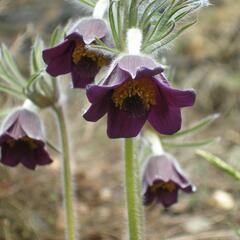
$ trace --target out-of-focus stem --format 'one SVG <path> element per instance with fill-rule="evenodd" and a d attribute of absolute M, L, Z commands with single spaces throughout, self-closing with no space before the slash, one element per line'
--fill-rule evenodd
<path fill-rule="evenodd" d="M 53 107 L 53 109 L 56 114 L 59 125 L 60 137 L 62 147 L 63 159 L 62 169 L 63 179 L 63 195 L 64 201 L 66 229 L 66 239 L 69 240 L 77 240 L 76 233 L 74 214 L 74 210 L 73 191 L 72 177 L 70 161 L 70 156 L 69 143 L 66 122 L 66 120 L 63 108 L 59 106 L 57 106 Z"/>
<path fill-rule="evenodd" d="M 129 139 L 125 139 L 125 174 L 126 198 L 127 206 L 128 220 L 129 236 L 129 240 L 142 240 L 144 239 L 143 224 L 143 209 L 141 197 L 141 192 L 138 162 L 136 158 L 135 160 L 134 153 L 134 143 L 133 139 L 127 138 Z"/>

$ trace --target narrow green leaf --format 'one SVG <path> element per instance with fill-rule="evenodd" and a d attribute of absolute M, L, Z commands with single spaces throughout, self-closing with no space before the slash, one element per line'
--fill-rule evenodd
<path fill-rule="evenodd" d="M 37 72 L 31 75 L 27 82 L 27 84 L 26 88 L 32 87 L 31 86 L 38 78 L 42 73 L 44 71 L 40 71 L 38 72 Z"/>
<path fill-rule="evenodd" d="M 167 14 L 169 10 L 172 6 L 171 4 L 170 6 L 168 6 L 160 16 L 157 21 L 153 29 L 146 38 L 144 38 L 143 44 L 145 45 L 154 35 L 161 24 L 162 21 L 164 21 L 165 17 Z"/>
<path fill-rule="evenodd" d="M 116 27 L 113 11 L 113 7 L 115 3 L 115 2 L 112 1 L 110 4 L 109 8 L 109 12 L 108 17 L 109 15 L 109 21 L 112 32 L 113 37 L 115 44 L 115 46 L 119 49 L 120 49 L 119 38 L 118 33 L 116 29 Z"/>
<path fill-rule="evenodd" d="M 97 38 L 96 39 L 96 43 L 99 45 L 93 44 L 92 43 L 91 47 L 104 50 L 110 52 L 110 53 L 119 54 L 119 50 L 115 48 L 111 48 L 106 45 L 103 41 Z"/>
<path fill-rule="evenodd" d="M 240 181 L 240 172 L 235 170 L 232 166 L 223 161 L 223 160 L 212 154 L 202 150 L 198 150 L 197 149 L 196 154 L 200 156 L 206 160 L 211 164 L 215 166 L 226 173 L 230 176 L 231 176 L 237 180 Z"/>
<path fill-rule="evenodd" d="M 30 57 L 30 71 L 32 75 L 38 72 L 44 68 L 44 63 L 42 57 L 42 52 L 44 48 L 44 44 L 42 39 L 38 37 L 36 37 L 35 42 L 34 42 Z"/>
<path fill-rule="evenodd" d="M 59 154 L 63 154 L 62 153 L 58 148 L 48 141 L 47 143 L 46 143 L 48 147 L 54 151 Z"/>
<path fill-rule="evenodd" d="M 64 31 L 62 27 L 58 26 L 54 29 L 54 30 L 52 34 L 50 39 L 49 46 L 50 48 L 56 46 L 64 37 Z"/>
<path fill-rule="evenodd" d="M 214 139 L 208 139 L 203 141 L 197 142 L 181 143 L 172 143 L 163 141 L 163 138 L 162 141 L 162 145 L 167 148 L 193 148 L 200 147 L 212 144 L 217 142 L 221 139 L 217 138 L 212 138 Z"/>
<path fill-rule="evenodd" d="M 11 76 L 7 70 L 6 71 L 5 67 L 1 61 L 0 66 L 0 79 L 1 79 L 9 84 L 10 84 L 17 88 L 22 88 L 22 87 L 16 79 L 15 77 Z"/>
<path fill-rule="evenodd" d="M 156 4 L 158 0 L 155 0 L 148 5 L 143 13 L 141 18 L 139 22 L 139 26 L 142 27 L 143 27 L 143 23 L 145 23 L 145 19 L 146 19 L 148 15 L 151 10 L 151 9 L 155 4 L 155 2 Z M 166 2 L 167 0 L 164 1 Z"/>
<path fill-rule="evenodd" d="M 137 0 L 131 0 L 130 8 L 129 13 L 129 27 L 136 27 L 137 25 L 138 15 Z"/>
<path fill-rule="evenodd" d="M 0 85 L 0 92 L 2 92 L 10 94 L 22 99 L 23 97 L 24 99 L 23 93 L 13 88 L 8 87 L 3 85 Z"/>
<path fill-rule="evenodd" d="M 185 31 L 192 26 L 198 21 L 196 19 L 195 21 L 188 24 L 184 26 L 179 30 L 175 33 L 173 33 L 164 39 L 158 44 L 156 44 L 156 47 L 152 48 L 151 47 L 152 46 L 148 46 L 148 48 L 150 48 L 150 52 L 153 52 L 162 47 L 168 44 L 174 40 L 178 37 Z"/>
<path fill-rule="evenodd" d="M 140 21 L 140 25 L 142 29 L 145 29 L 147 23 L 149 23 L 152 17 L 158 12 L 159 12 L 160 9 L 163 8 L 163 7 L 166 3 L 168 0 L 164 0 L 162 1 L 161 2 L 159 6 L 158 6 L 150 12 L 151 8 L 147 9 L 146 8 L 147 13 L 144 12 L 145 15 L 146 13 L 145 17 L 144 15 Z M 156 2 L 158 2 L 158 0 L 156 1 L 150 4 L 152 4 L 153 4 L 152 6 L 154 6 L 154 4 Z M 146 15 L 149 13 L 151 13 L 148 16 Z"/>
<path fill-rule="evenodd" d="M 14 77 L 15 76 L 17 80 L 17 82 L 18 80 L 20 85 L 21 83 L 19 82 L 25 82 L 25 79 L 24 78 L 20 72 L 13 58 L 5 45 L 3 43 L 2 48 L 2 56 L 6 65 L 12 73 Z"/>
<path fill-rule="evenodd" d="M 196 6 L 189 9 L 190 10 L 185 11 L 174 18 L 176 22 L 182 19 L 186 16 L 190 14 L 190 13 L 194 11 L 198 8 L 200 7 L 201 3 L 197 5 Z"/>
<path fill-rule="evenodd" d="M 185 130 L 183 130 L 174 134 L 175 135 L 164 136 L 166 135 L 160 137 L 163 139 L 172 139 L 185 136 L 194 134 L 195 133 L 199 132 L 204 129 L 216 120 L 220 115 L 221 114 L 213 114 L 201 120 L 195 124 L 191 127 Z"/>
<path fill-rule="evenodd" d="M 84 4 L 90 7 L 94 8 L 95 6 L 95 5 L 92 1 L 86 0 L 79 0 L 79 2 Z"/>
<path fill-rule="evenodd" d="M 159 37 L 158 35 L 158 37 L 146 42 L 145 45 L 144 43 L 142 48 L 143 50 L 148 47 L 159 42 L 167 36 L 172 33 L 175 28 L 175 22 L 173 21 L 169 23 L 169 26 L 167 30 L 166 28 L 166 31 L 161 33 Z"/>
<path fill-rule="evenodd" d="M 123 48 L 124 43 L 123 45 L 124 38 L 123 35 L 124 35 L 122 31 L 122 21 L 121 6 L 121 1 L 119 0 L 117 3 L 117 28 L 120 44 L 119 42 L 120 48 L 120 49 L 124 49 Z"/>

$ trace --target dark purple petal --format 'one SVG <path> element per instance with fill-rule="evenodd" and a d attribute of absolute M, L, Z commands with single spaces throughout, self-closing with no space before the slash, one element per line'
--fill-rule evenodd
<path fill-rule="evenodd" d="M 90 103 L 97 103 L 101 101 L 106 102 L 110 100 L 113 87 L 103 86 L 93 85 L 89 85 L 86 92 L 88 99 Z"/>
<path fill-rule="evenodd" d="M 171 192 L 167 191 L 161 189 L 161 190 L 158 191 L 157 196 L 157 202 L 162 203 L 164 207 L 169 207 L 178 201 L 178 191 L 177 189 Z"/>
<path fill-rule="evenodd" d="M 153 203 L 153 202 L 155 198 L 155 193 L 152 191 L 151 190 L 149 187 L 146 192 L 143 196 L 143 203 L 146 207 L 147 206 Z"/>
<path fill-rule="evenodd" d="M 84 40 L 85 44 L 91 44 L 97 38 L 101 39 L 105 37 L 107 35 L 108 31 L 107 25 L 106 25 L 105 21 L 101 19 L 96 19 L 91 18 L 87 19 L 84 19 L 79 22 L 79 23 L 73 31 L 77 32 L 79 34 L 83 37 L 83 42 Z"/>
<path fill-rule="evenodd" d="M 37 160 L 33 150 L 28 149 L 28 151 L 27 151 L 21 155 L 19 156 L 20 160 L 21 163 L 27 168 L 31 170 L 35 170 L 37 164 L 36 160 Z"/>
<path fill-rule="evenodd" d="M 45 148 L 41 147 L 42 148 L 37 148 L 34 152 L 35 157 L 36 159 L 36 163 L 39 165 L 45 165 L 49 164 L 53 162 Z"/>
<path fill-rule="evenodd" d="M 162 72 L 163 72 L 163 68 L 161 67 L 156 67 L 152 69 L 144 68 L 146 67 L 142 67 L 137 71 L 135 79 L 145 78 L 149 78 L 150 79 L 154 76 Z"/>
<path fill-rule="evenodd" d="M 153 58 L 143 56 L 135 55 L 128 55 L 123 57 L 119 60 L 118 61 L 118 67 L 125 71 L 129 73 L 132 79 L 135 79 L 138 71 L 142 68 L 150 70 L 158 69 L 158 71 L 156 71 L 156 75 L 159 71 L 159 67 L 156 64 L 152 59 Z"/>
<path fill-rule="evenodd" d="M 93 83 L 95 78 L 95 77 L 99 71 L 99 69 L 97 66 L 96 62 L 94 62 L 90 60 L 86 60 L 82 59 L 78 64 L 74 64 L 73 63 L 71 72 L 73 84 L 74 89 L 75 88 L 84 88 L 89 84 Z"/>
<path fill-rule="evenodd" d="M 92 104 L 85 114 L 83 115 L 84 119 L 88 121 L 94 122 L 98 121 L 101 118 L 107 113 L 108 107 L 108 102 L 101 101 L 95 104 Z"/>
<path fill-rule="evenodd" d="M 0 135 L 0 147 L 6 142 L 10 140 L 13 140 L 13 137 L 6 133 L 2 133 L 4 134 Z"/>
<path fill-rule="evenodd" d="M 173 106 L 178 108 L 192 106 L 194 103 L 196 98 L 196 94 L 194 90 L 193 89 L 187 90 L 181 90 L 172 88 L 171 86 L 160 81 L 157 81 L 158 86 L 159 86 L 162 91 L 162 92 L 166 98 L 168 103 Z"/>
<path fill-rule="evenodd" d="M 137 118 L 129 116 L 129 114 L 113 106 L 113 103 L 109 108 L 108 116 L 107 129 L 107 133 L 110 138 L 125 138 L 136 137 L 140 131 L 144 124 L 148 116 L 148 114 L 146 114 L 142 116 Z"/>
<path fill-rule="evenodd" d="M 189 183 L 185 188 L 180 187 L 182 188 L 180 189 L 182 190 L 186 193 L 192 193 L 196 192 L 196 187 L 193 185 Z"/>
<path fill-rule="evenodd" d="M 74 47 L 74 45 L 72 41 L 66 40 L 64 42 L 53 48 L 50 48 L 43 51 L 43 58 L 46 64 L 48 65 L 46 71 L 51 75 L 55 77 L 64 74 L 71 72 L 72 58 L 72 54 Z"/>
<path fill-rule="evenodd" d="M 20 160 L 18 154 L 16 152 L 12 151 L 12 149 L 6 144 L 5 144 L 1 146 L 2 148 L 2 150 L 1 163 L 8 166 L 13 167 L 14 167 L 19 164 Z"/>
<path fill-rule="evenodd" d="M 70 40 L 68 41 L 73 43 L 76 42 L 80 42 L 84 44 L 82 36 L 78 33 L 77 32 L 73 32 L 69 34 L 65 37 L 65 40 Z"/>
<path fill-rule="evenodd" d="M 182 123 L 181 117 L 181 113 L 179 108 L 176 108 L 168 105 L 165 98 L 163 97 L 161 93 L 157 94 L 157 104 L 153 106 L 152 107 L 149 115 L 148 120 L 154 129 L 156 129 L 159 133 L 164 134 L 173 134 L 177 132 L 181 127 L 181 121 Z"/>

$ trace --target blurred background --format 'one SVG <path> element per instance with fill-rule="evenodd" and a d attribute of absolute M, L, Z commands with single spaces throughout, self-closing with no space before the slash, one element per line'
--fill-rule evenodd
<path fill-rule="evenodd" d="M 240 0 L 212 0 L 212 6 L 203 9 L 199 15 L 197 24 L 177 40 L 171 51 L 166 51 L 167 62 L 173 66 L 175 71 L 175 83 L 181 87 L 192 87 L 197 90 L 198 96 L 195 106 L 184 111 L 184 129 L 200 119 L 214 113 L 221 113 L 220 117 L 206 130 L 191 138 L 183 139 L 187 142 L 196 141 L 220 136 L 220 141 L 204 148 L 220 157 L 240 171 L 240 68 Z M 121 154 L 122 147 L 120 141 L 113 141 L 108 139 L 105 132 L 106 128 L 105 120 L 93 124 L 84 122 L 81 115 L 88 103 L 79 90 L 68 90 L 69 97 L 67 101 L 68 108 L 72 156 L 75 160 L 74 168 L 75 176 L 76 202 L 77 206 L 76 213 L 80 226 L 81 240 L 118 240 L 123 239 L 125 222 L 123 183 L 123 160 Z M 146 231 L 148 240 L 231 240 L 240 239 L 240 191 L 239 183 L 214 167 L 195 154 L 196 148 L 185 147 L 180 149 L 176 148 L 165 149 L 176 156 L 189 177 L 198 189 L 197 193 L 190 195 L 180 195 L 180 200 L 178 204 L 166 211 L 160 206 L 153 206 L 146 209 Z M 61 192 L 60 157 L 53 153 L 55 162 L 51 166 L 39 168 L 34 172 L 27 170 L 21 166 L 11 169 L 0 165 L 0 240 L 64 240 L 64 225 Z M 28 69 L 30 47 L 35 37 L 40 34 L 47 42 L 51 33 L 58 24 L 66 24 L 69 19 L 75 19 L 88 13 L 88 9 L 81 9 L 77 3 L 59 0 L 46 1 L 32 0 L 0 0 L 0 41 L 9 47 L 23 73 L 27 73 Z M 54 139 L 56 132 L 56 126 L 50 125 L 51 115 L 46 111 L 43 116 L 46 120 L 47 133 L 50 139 Z M 10 104 L 17 105 L 16 100 L 0 93 L 0 108 Z"/>

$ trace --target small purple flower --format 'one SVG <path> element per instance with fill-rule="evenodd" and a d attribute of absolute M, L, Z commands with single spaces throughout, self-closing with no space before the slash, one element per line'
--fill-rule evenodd
<path fill-rule="evenodd" d="M 48 65 L 46 71 L 51 75 L 55 77 L 64 74 L 71 73 L 74 88 L 85 88 L 87 84 L 92 83 L 95 77 L 101 68 L 109 64 L 110 60 L 109 56 L 104 55 L 98 51 L 91 50 L 86 46 L 94 42 L 96 38 L 100 39 L 108 45 L 110 45 L 109 36 L 109 32 L 106 24 L 104 20 L 91 18 L 92 19 L 85 19 L 81 20 L 73 30 L 71 34 L 67 35 L 62 43 L 55 47 L 47 49 L 43 51 L 43 56 L 44 62 Z"/>
<path fill-rule="evenodd" d="M 128 55 L 117 60 L 110 73 L 104 81 L 102 85 L 90 85 L 87 90 L 87 96 L 91 104 L 90 108 L 84 115 L 85 120 L 95 122 L 108 113 L 108 122 L 107 133 L 110 138 L 125 138 L 137 136 L 147 119 L 152 126 L 161 134 L 173 134 L 181 128 L 181 108 L 193 105 L 196 97 L 194 90 L 186 90 L 184 91 L 172 88 L 162 73 L 163 69 L 157 65 L 151 58 L 143 56 L 133 55 Z"/>
<path fill-rule="evenodd" d="M 191 185 L 188 180 L 185 176 L 176 159 L 172 156 L 168 154 L 164 153 L 163 155 L 157 155 L 150 157 L 143 173 L 142 188 L 143 202 L 146 206 L 151 204 L 155 201 L 158 203 L 162 203 L 164 207 L 168 207 L 172 205 L 177 202 L 178 198 L 178 192 L 180 189 L 187 193 L 191 193 L 196 190 L 195 186 Z"/>
<path fill-rule="evenodd" d="M 43 136 L 43 132 L 41 123 L 39 118 L 37 114 L 26 109 L 20 109 L 9 115 L 3 123 L 2 125 L 0 137 L 1 157 L 0 162 L 5 165 L 13 167 L 21 163 L 26 167 L 33 170 L 36 168 L 36 165 L 44 165 L 52 163 L 52 161 L 45 147 L 45 142 Z"/>

